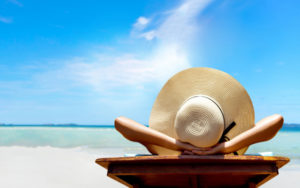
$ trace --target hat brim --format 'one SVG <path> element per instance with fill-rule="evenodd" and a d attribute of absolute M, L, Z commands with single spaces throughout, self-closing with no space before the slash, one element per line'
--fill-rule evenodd
<path fill-rule="evenodd" d="M 226 136 L 231 139 L 254 126 L 254 110 L 252 102 L 245 88 L 235 79 L 227 73 L 211 68 L 192 68 L 185 70 L 178 73 L 168 80 L 161 90 L 156 99 L 153 106 L 149 121 L 149 127 L 177 139 L 174 127 L 174 123 L 177 111 L 185 100 L 190 97 L 196 95 L 206 95 L 215 99 L 220 105 L 224 113 L 225 127 L 229 125 L 234 121 L 236 125 Z M 180 155 L 180 152 L 153 145 L 152 149 L 160 155 Z M 237 151 L 238 154 L 244 154 L 248 148 L 246 147 Z"/>

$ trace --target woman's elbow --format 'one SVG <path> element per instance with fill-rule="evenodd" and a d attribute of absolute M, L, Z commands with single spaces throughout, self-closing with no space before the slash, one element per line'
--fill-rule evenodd
<path fill-rule="evenodd" d="M 271 125 L 269 131 L 269 138 L 266 139 L 268 140 L 274 137 L 282 127 L 283 125 L 284 119 L 282 115 L 278 114 L 275 114 L 271 116 Z"/>
<path fill-rule="evenodd" d="M 123 121 L 124 117 L 120 116 L 116 118 L 114 122 L 115 128 L 117 130 L 120 132 L 122 131 L 123 125 L 124 124 Z"/>
<path fill-rule="evenodd" d="M 132 131 L 133 133 L 132 127 L 130 125 L 129 119 L 125 117 L 121 116 L 119 117 L 117 117 L 114 122 L 115 124 L 115 129 L 120 133 L 127 139 L 131 141 L 135 141 L 134 137 L 132 135 Z"/>
<path fill-rule="evenodd" d="M 284 121 L 284 119 L 282 115 L 278 114 L 274 114 L 273 116 L 274 120 L 272 120 L 276 123 L 273 123 L 277 125 L 275 126 L 279 129 L 278 130 L 282 128 Z"/>

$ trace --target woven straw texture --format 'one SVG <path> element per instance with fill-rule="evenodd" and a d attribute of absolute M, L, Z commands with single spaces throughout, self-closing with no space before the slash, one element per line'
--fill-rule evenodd
<path fill-rule="evenodd" d="M 205 95 L 210 97 L 217 101 L 223 111 L 225 122 L 225 128 L 234 121 L 236 125 L 226 136 L 231 139 L 254 126 L 254 110 L 252 102 L 247 92 L 239 82 L 227 73 L 211 68 L 191 68 L 175 74 L 172 78 L 171 77 L 162 88 L 155 101 L 150 115 L 149 124 L 150 128 L 154 129 L 171 137 L 178 139 L 175 128 L 175 121 L 177 112 L 185 101 L 192 96 L 199 95 Z M 179 155 L 179 152 L 157 146 L 153 146 L 153 149 L 160 155 Z M 248 148 L 244 148 L 237 151 L 239 154 L 243 154 Z"/>

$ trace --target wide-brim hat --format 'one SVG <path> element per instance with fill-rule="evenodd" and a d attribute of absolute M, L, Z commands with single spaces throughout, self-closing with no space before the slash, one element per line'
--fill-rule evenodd
<path fill-rule="evenodd" d="M 149 121 L 149 127 L 169 136 L 184 142 L 188 142 L 199 147 L 209 147 L 218 143 L 224 135 L 229 140 L 254 126 L 254 110 L 252 102 L 245 88 L 235 79 L 227 73 L 211 68 L 190 68 L 176 74 L 168 80 L 159 93 L 154 103 Z M 151 148 L 160 155 L 179 155 L 180 152 L 157 146 Z M 244 154 L 248 147 L 237 150 L 237 154 Z M 231 128 L 228 133 L 228 128 Z M 223 134 L 225 130 L 226 135 Z"/>

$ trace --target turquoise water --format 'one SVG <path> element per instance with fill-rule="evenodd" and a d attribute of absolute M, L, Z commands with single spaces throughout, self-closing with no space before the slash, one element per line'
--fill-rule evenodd
<path fill-rule="evenodd" d="M 132 143 L 122 138 L 122 136 L 113 128 L 70 128 L 62 127 L 64 128 L 52 127 L 2 127 L 0 130 L 0 146 L 26 146 L 30 147 L 43 146 L 47 146 L 67 148 L 73 147 L 84 146 L 94 148 L 120 148 L 128 146 Z"/>
<path fill-rule="evenodd" d="M 28 147 L 47 146 L 65 148 L 81 147 L 95 149 L 107 150 L 114 149 L 122 151 L 134 148 L 135 151 L 145 151 L 142 146 L 136 143 L 130 142 L 125 139 L 113 128 L 109 127 L 101 128 L 102 127 L 92 128 L 56 127 L 21 126 L 13 127 L 0 127 L 0 146 L 24 146 Z M 247 153 L 252 154 L 260 152 L 272 152 L 276 155 L 280 155 L 300 159 L 300 131 L 295 129 L 295 131 L 289 130 L 283 130 L 278 133 L 275 138 L 267 142 L 257 144 L 253 145 L 248 149 Z"/>

